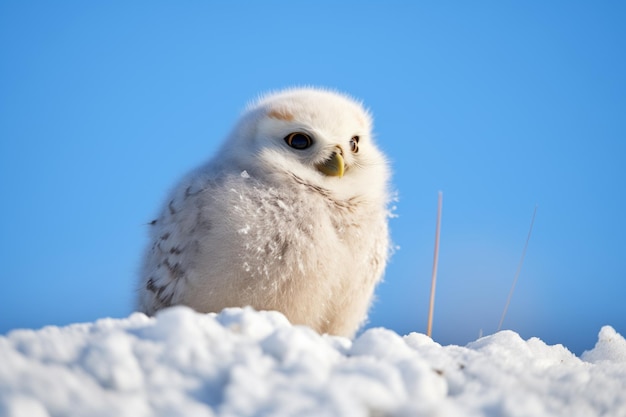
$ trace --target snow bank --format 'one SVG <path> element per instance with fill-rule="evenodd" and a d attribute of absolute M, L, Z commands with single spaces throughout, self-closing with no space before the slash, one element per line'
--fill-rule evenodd
<path fill-rule="evenodd" d="M 441 346 L 422 334 L 413 333 L 404 337 L 385 329 L 370 329 L 353 341 L 338 337 L 320 336 L 308 328 L 290 325 L 283 315 L 275 312 L 256 312 L 250 309 L 228 309 L 219 314 L 202 315 L 181 306 L 164 311 L 155 318 L 134 314 L 123 320 L 108 319 L 65 327 L 48 327 L 41 330 L 17 330 L 0 339 L 0 416 L 245 416 L 600 416 L 626 416 L 626 341 L 609 326 L 601 329 L 597 346 L 578 358 L 560 345 L 548 346 L 536 337 L 524 342 L 515 332 L 505 331 L 478 340 L 465 347 Z"/>

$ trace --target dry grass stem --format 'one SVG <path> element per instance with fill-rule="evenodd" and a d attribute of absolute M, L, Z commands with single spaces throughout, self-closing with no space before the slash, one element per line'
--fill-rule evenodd
<path fill-rule="evenodd" d="M 431 288 L 430 297 L 428 318 L 427 329 L 427 335 L 432 338 L 432 326 L 434 309 L 434 305 L 437 273 L 439 250 L 440 234 L 442 210 L 442 201 L 443 195 L 441 191 L 438 194 L 438 205 L 437 218 L 435 242 L 433 265 L 431 283 Z"/>
<path fill-rule="evenodd" d="M 511 288 L 505 305 L 500 321 L 497 331 L 500 331 L 502 327 L 515 287 L 520 274 L 526 253 L 529 242 L 532 232 L 537 210 L 537 206 L 536 204 L 533 214 L 528 234 L 519 264 L 514 278 L 513 283 Z"/>

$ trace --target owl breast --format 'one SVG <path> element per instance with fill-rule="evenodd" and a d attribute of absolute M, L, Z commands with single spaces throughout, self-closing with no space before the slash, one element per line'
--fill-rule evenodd
<path fill-rule="evenodd" d="M 308 185 L 297 177 L 278 185 L 269 185 L 246 176 L 232 178 L 198 194 L 189 209 L 198 211 L 197 224 L 212 224 L 193 231 L 188 235 L 197 245 L 194 256 L 185 263 L 194 266 L 187 272 L 188 290 L 180 294 L 177 301 L 202 312 L 219 311 L 226 307 L 249 305 L 260 310 L 277 310 L 283 312 L 292 323 L 309 325 L 320 332 L 352 336 L 365 316 L 376 284 L 381 278 L 387 256 L 387 227 L 384 207 L 375 207 L 356 197 L 336 201 L 328 190 Z M 225 221 L 208 222 L 216 217 Z"/>

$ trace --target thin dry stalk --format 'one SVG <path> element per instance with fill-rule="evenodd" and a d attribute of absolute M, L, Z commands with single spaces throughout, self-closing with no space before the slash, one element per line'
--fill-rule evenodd
<path fill-rule="evenodd" d="M 440 234 L 442 210 L 442 201 L 443 195 L 441 191 L 438 194 L 438 205 L 437 218 L 435 242 L 433 266 L 432 273 L 430 298 L 428 318 L 427 329 L 427 335 L 432 338 L 432 326 L 434 309 L 434 305 L 437 273 L 439 250 Z"/>
<path fill-rule="evenodd" d="M 528 234 L 519 264 L 514 278 L 513 283 L 511 288 L 505 305 L 500 321 L 497 331 L 500 331 L 502 327 L 515 287 L 520 274 L 526 253 L 529 242 L 532 232 L 537 210 L 537 206 L 536 204 L 533 214 Z"/>

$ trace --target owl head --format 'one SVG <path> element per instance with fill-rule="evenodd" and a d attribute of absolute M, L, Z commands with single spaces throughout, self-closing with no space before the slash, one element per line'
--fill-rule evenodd
<path fill-rule="evenodd" d="M 379 194 L 384 192 L 389 175 L 386 160 L 375 144 L 372 137 L 372 119 L 360 103 L 345 95 L 331 91 L 311 88 L 287 89 L 264 96 L 249 106 L 222 149 L 224 156 L 239 170 L 245 170 L 254 176 L 284 181 L 284 176 L 294 176 L 312 185 L 323 188 L 344 196 Z"/>

